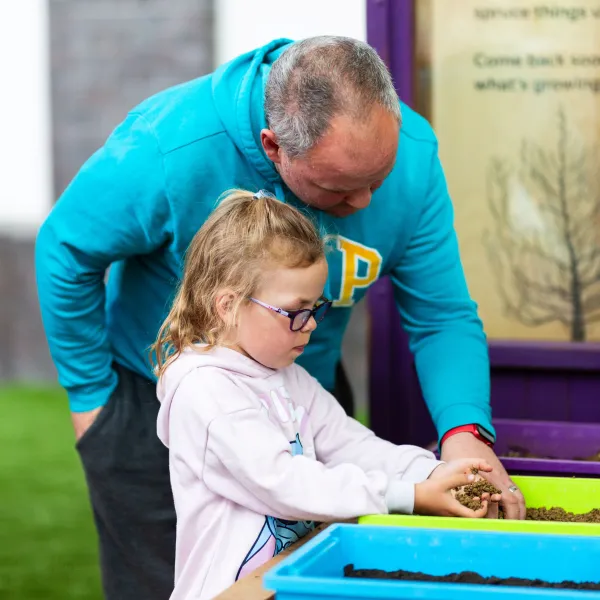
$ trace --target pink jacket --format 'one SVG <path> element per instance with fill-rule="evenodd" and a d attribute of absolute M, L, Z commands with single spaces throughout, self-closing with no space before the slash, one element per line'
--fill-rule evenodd
<path fill-rule="evenodd" d="M 425 480 L 439 463 L 429 451 L 413 446 L 397 446 L 376 437 L 371 431 L 347 416 L 334 398 L 302 368 L 296 365 L 280 370 L 271 370 L 234 351 L 220 347 L 205 353 L 200 346 L 185 351 L 167 370 L 158 383 L 158 396 L 162 404 L 158 418 L 158 436 L 170 451 L 170 474 L 177 516 L 175 587 L 171 600 L 209 599 L 217 594 L 313 529 L 316 521 L 334 521 L 368 514 L 393 512 L 412 513 L 414 501 L 414 483 Z"/>

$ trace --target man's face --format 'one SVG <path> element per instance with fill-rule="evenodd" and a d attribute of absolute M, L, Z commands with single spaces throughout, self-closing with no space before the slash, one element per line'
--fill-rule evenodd
<path fill-rule="evenodd" d="M 368 118 L 357 121 L 347 116 L 334 117 L 327 132 L 308 153 L 300 158 L 290 159 L 282 149 L 277 146 L 273 132 L 264 129 L 261 136 L 267 154 L 276 164 L 281 177 L 293 193 L 307 204 L 337 217 L 345 217 L 369 206 L 373 191 L 379 187 L 392 170 L 395 162 L 398 144 L 399 124 L 395 117 L 381 107 L 375 107 Z"/>

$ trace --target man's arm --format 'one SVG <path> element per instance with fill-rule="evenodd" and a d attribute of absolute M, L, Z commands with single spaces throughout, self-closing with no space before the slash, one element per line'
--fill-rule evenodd
<path fill-rule="evenodd" d="M 429 168 L 428 187 L 417 225 L 404 255 L 392 273 L 395 295 L 403 325 L 409 336 L 411 350 L 415 356 L 416 366 L 423 393 L 440 438 L 449 430 L 459 425 L 478 423 L 492 431 L 489 397 L 490 389 L 488 349 L 483 329 L 475 304 L 470 297 L 460 259 L 458 244 L 453 222 L 453 210 L 435 145 Z"/>
<path fill-rule="evenodd" d="M 460 258 L 452 205 L 435 144 L 432 151 L 428 178 L 429 184 L 416 229 L 400 262 L 392 273 L 395 295 L 404 327 L 408 334 L 423 394 L 440 438 L 451 429 L 465 424 L 478 424 L 493 433 L 491 421 L 489 360 L 486 339 L 476 306 L 469 294 Z M 442 459 L 449 460 L 475 456 L 486 459 L 495 468 L 490 478 L 501 488 L 508 503 L 517 498 L 516 494 L 507 490 L 512 484 L 500 462 L 490 448 L 467 432 L 449 437 L 442 447 Z M 509 511 L 511 517 L 518 517 L 524 508 L 521 497 Z"/>
<path fill-rule="evenodd" d="M 72 411 L 76 413 L 86 413 L 105 405 L 116 384 L 116 377 L 111 367 L 112 357 L 105 325 L 105 298 L 104 275 L 111 263 L 132 255 L 148 253 L 163 244 L 169 238 L 170 214 L 168 202 L 164 192 L 162 161 L 154 136 L 140 116 L 132 113 L 113 133 L 104 146 L 89 159 L 58 201 L 38 233 L 35 258 L 38 292 L 42 316 L 51 354 L 57 368 L 60 382 L 67 390 Z"/>

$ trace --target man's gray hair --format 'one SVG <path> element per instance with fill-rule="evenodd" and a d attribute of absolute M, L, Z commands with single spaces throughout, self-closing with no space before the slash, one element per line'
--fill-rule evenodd
<path fill-rule="evenodd" d="M 273 64 L 267 81 L 265 95 L 265 111 L 268 127 L 276 134 L 279 145 L 292 158 L 302 156 L 316 144 L 328 128 L 334 115 L 348 114 L 357 119 L 366 118 L 374 105 L 379 104 L 401 121 L 399 101 L 389 71 L 374 49 L 366 43 L 348 37 L 330 36 L 317 36 L 293 43 Z"/>

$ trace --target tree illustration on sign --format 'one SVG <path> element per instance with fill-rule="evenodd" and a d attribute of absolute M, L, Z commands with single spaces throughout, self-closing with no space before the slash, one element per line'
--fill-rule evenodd
<path fill-rule="evenodd" d="M 558 113 L 557 141 L 554 149 L 523 140 L 519 168 L 515 169 L 504 159 L 492 158 L 488 174 L 488 201 L 494 224 L 492 229 L 485 232 L 483 240 L 496 280 L 505 313 L 510 318 L 532 327 L 555 322 L 563 324 L 573 341 L 585 341 L 587 326 L 600 320 L 600 156 L 598 148 L 590 148 L 570 131 L 564 108 L 559 108 Z"/>

